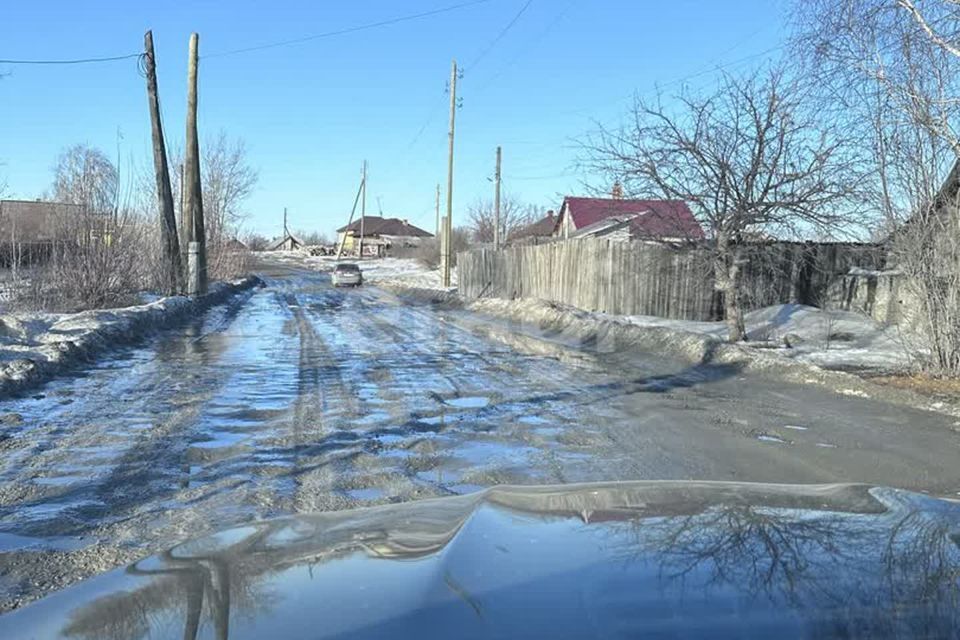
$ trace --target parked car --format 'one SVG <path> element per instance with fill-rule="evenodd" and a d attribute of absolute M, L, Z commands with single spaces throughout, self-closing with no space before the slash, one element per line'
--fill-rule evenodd
<path fill-rule="evenodd" d="M 363 282 L 363 278 L 362 273 L 358 265 L 353 263 L 338 263 L 332 273 L 332 283 L 335 287 L 346 286 L 360 286 Z"/>

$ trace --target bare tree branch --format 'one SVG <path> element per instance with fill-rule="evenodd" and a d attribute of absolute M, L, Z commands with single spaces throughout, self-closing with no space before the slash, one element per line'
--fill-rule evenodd
<path fill-rule="evenodd" d="M 823 125 L 804 106 L 800 84 L 787 80 L 783 72 L 775 69 L 765 74 L 757 73 L 740 78 L 726 75 L 713 93 L 697 94 L 683 89 L 675 99 L 676 106 L 669 110 L 659 99 L 651 103 L 637 98 L 626 124 L 614 129 L 603 128 L 583 144 L 587 166 L 605 176 L 608 181 L 618 181 L 634 196 L 685 200 L 715 241 L 716 255 L 714 274 L 717 287 L 723 294 L 731 341 L 745 338 L 740 299 L 741 244 L 756 234 L 777 234 L 795 237 L 851 234 L 860 229 L 857 171 L 860 166 L 849 142 L 838 130 Z"/>

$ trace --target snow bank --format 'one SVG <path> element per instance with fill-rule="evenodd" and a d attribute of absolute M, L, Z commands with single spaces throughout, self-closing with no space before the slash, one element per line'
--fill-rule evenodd
<path fill-rule="evenodd" d="M 798 304 L 780 304 L 748 312 L 745 316 L 749 347 L 751 342 L 761 344 L 765 347 L 775 346 L 778 355 L 830 369 L 847 370 L 899 371 L 909 369 L 913 362 L 912 351 L 896 326 L 880 326 L 868 316 L 851 311 L 825 310 Z M 726 325 L 722 322 L 703 322 L 676 320 L 647 316 L 626 316 L 624 320 L 633 324 L 646 327 L 663 327 L 700 334 L 723 340 L 727 333 Z"/>
<path fill-rule="evenodd" d="M 207 295 L 196 298 L 177 296 L 162 298 L 146 304 L 117 309 L 93 310 L 70 314 L 50 314 L 44 313 L 0 315 L 0 397 L 49 380 L 67 368 L 119 344 L 127 343 L 150 331 L 172 325 L 191 315 L 224 301 L 232 295 L 260 284 L 259 278 L 249 277 L 229 283 L 215 283 Z"/>

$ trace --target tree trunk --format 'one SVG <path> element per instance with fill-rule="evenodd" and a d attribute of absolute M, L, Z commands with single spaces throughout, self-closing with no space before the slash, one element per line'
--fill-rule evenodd
<path fill-rule="evenodd" d="M 728 328 L 728 341 L 733 342 L 738 342 L 746 339 L 746 333 L 740 298 L 740 262 L 739 249 L 735 244 L 731 244 L 729 235 L 726 230 L 722 230 L 717 233 L 716 255 L 714 265 L 715 288 L 723 293 L 724 307 L 724 315 Z"/>
<path fill-rule="evenodd" d="M 170 179 L 165 144 L 160 116 L 156 70 L 152 32 L 148 30 L 145 35 L 145 54 L 144 58 L 148 97 L 151 120 L 152 142 L 157 195 L 160 213 L 160 224 L 164 265 L 164 291 L 170 295 L 182 292 L 182 267 Z"/>

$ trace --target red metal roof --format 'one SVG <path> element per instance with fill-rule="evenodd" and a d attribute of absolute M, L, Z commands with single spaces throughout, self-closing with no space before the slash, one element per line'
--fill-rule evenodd
<path fill-rule="evenodd" d="M 684 238 L 692 240 L 700 240 L 705 238 L 704 231 L 685 202 L 681 200 L 650 200 L 568 197 L 564 199 L 558 224 L 564 212 L 572 218 L 575 228 L 579 229 L 609 217 L 619 215 L 648 212 L 635 218 L 631 225 L 634 235 L 638 237 L 663 238 Z"/>

